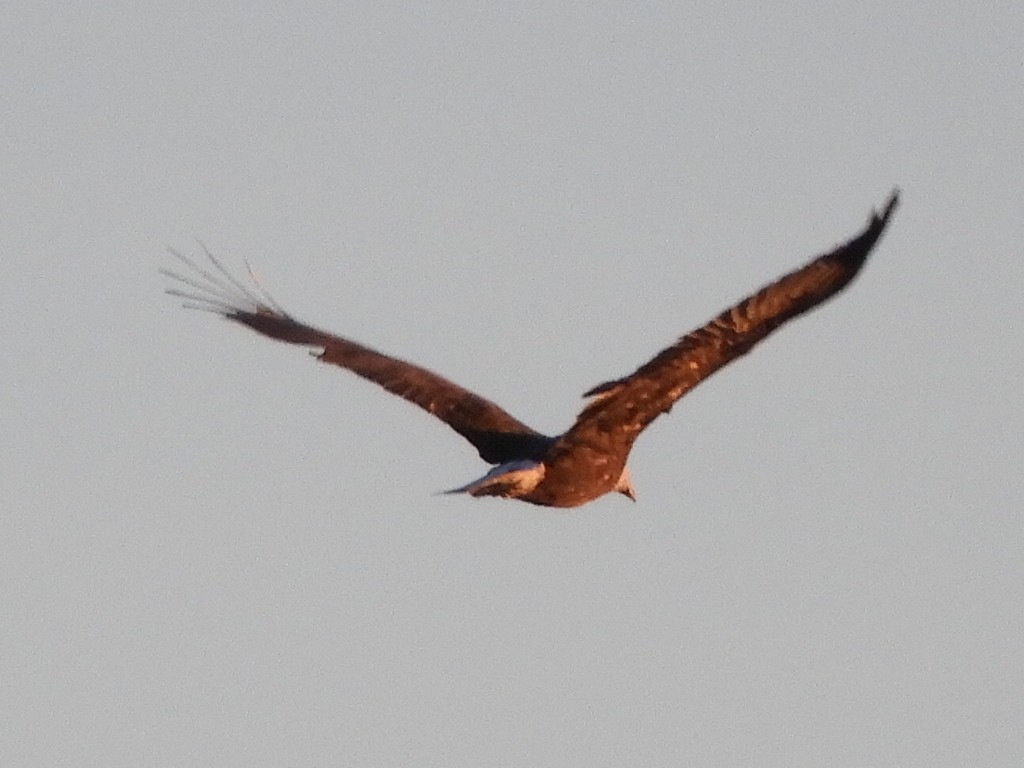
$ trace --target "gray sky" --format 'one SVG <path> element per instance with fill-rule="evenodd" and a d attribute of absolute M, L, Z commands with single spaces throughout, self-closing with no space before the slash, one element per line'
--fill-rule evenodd
<path fill-rule="evenodd" d="M 0 233 L 2 237 L 0 423 L 0 764 L 34 766 L 323 766 L 1018 765 L 1024 753 L 1024 538 L 1021 533 L 1024 243 L 1024 4 L 865 2 L 679 4 L 281 4 L 8 3 L 0 14 Z M 442 425 L 376 387 L 162 297 L 168 246 L 195 252 L 197 236 L 234 268 L 248 257 L 280 302 L 304 319 L 440 371 L 548 433 L 566 428 L 591 385 L 626 372 L 751 290 L 856 232 L 894 184 L 903 188 L 903 206 L 862 277 L 835 302 L 800 320 L 694 392 L 642 436 L 630 460 L 639 503 L 609 496 L 572 513 L 432 494 L 483 474 L 473 450 Z"/>

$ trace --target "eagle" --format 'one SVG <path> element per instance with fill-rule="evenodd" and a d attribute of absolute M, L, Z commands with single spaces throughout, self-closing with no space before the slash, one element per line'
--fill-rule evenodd
<path fill-rule="evenodd" d="M 285 311 L 264 289 L 249 267 L 251 286 L 236 278 L 205 247 L 206 263 L 170 250 L 189 270 L 185 274 L 164 268 L 159 271 L 176 282 L 166 293 L 186 300 L 185 307 L 210 311 L 277 341 L 309 347 L 317 360 L 342 367 L 407 400 L 445 423 L 474 446 L 483 461 L 495 466 L 481 478 L 445 493 L 503 497 L 555 508 L 574 508 L 614 491 L 636 501 L 626 461 L 636 438 L 660 415 L 670 411 L 675 402 L 722 367 L 746 353 L 783 324 L 824 302 L 847 286 L 862 268 L 898 205 L 899 191 L 894 189 L 880 213 L 873 211 L 865 228 L 858 235 L 769 284 L 681 338 L 628 375 L 599 384 L 583 394 L 589 399 L 569 429 L 559 436 L 547 436 L 522 423 L 499 406 L 429 370 L 304 323 Z"/>

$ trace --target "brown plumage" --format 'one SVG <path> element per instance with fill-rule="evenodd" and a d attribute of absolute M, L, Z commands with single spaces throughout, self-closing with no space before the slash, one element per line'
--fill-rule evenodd
<path fill-rule="evenodd" d="M 253 280 L 254 288 L 243 286 L 209 253 L 210 269 L 171 251 L 195 272 L 194 277 L 161 269 L 163 273 L 192 290 L 171 289 L 167 292 L 190 300 L 187 306 L 213 311 L 275 340 L 322 349 L 317 359 L 345 368 L 426 410 L 443 421 L 474 445 L 485 462 L 499 465 L 481 479 L 453 491 L 479 496 L 504 496 L 546 506 L 575 507 L 614 490 L 634 499 L 625 462 L 635 439 L 658 415 L 668 412 L 678 399 L 726 364 L 744 354 L 782 324 L 812 308 L 839 292 L 856 276 L 885 229 L 899 201 L 895 190 L 881 213 L 874 213 L 866 228 L 853 239 L 765 287 L 677 341 L 628 376 L 601 384 L 586 393 L 591 399 L 569 430 L 559 437 L 547 437 L 518 421 L 498 406 L 424 368 L 388 356 L 357 343 L 304 324 L 291 317 Z"/>

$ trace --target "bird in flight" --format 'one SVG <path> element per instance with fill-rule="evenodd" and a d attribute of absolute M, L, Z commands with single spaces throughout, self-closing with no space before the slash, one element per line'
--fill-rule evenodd
<path fill-rule="evenodd" d="M 566 433 L 553 437 L 537 432 L 490 401 L 426 369 L 301 322 L 282 309 L 261 286 L 250 269 L 251 287 L 236 279 L 207 251 L 208 266 L 171 251 L 191 271 L 187 274 L 160 269 L 178 284 L 166 292 L 187 300 L 186 307 L 211 311 L 275 340 L 315 348 L 318 360 L 345 368 L 424 409 L 471 442 L 485 462 L 496 466 L 481 478 L 446 493 L 512 498 L 538 505 L 565 508 L 576 507 L 613 491 L 636 500 L 626 463 L 634 441 L 656 417 L 671 410 L 676 401 L 723 366 L 746 353 L 778 327 L 840 292 L 858 273 L 886 228 L 898 202 L 898 191 L 894 190 L 880 213 L 874 211 L 866 227 L 852 239 L 773 282 L 681 338 L 628 375 L 597 385 L 583 395 L 590 399 Z"/>

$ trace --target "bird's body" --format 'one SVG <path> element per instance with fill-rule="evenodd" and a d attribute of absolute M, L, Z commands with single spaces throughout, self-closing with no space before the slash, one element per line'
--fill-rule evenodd
<path fill-rule="evenodd" d="M 168 292 L 188 299 L 192 307 L 211 310 L 275 340 L 322 349 L 317 358 L 349 370 L 402 397 L 445 422 L 475 446 L 483 460 L 497 466 L 480 479 L 453 491 L 479 496 L 502 496 L 550 507 L 575 507 L 613 491 L 635 498 L 625 462 L 635 439 L 658 415 L 667 412 L 677 400 L 724 365 L 749 351 L 775 329 L 839 292 L 856 276 L 883 232 L 899 200 L 895 191 L 880 214 L 874 214 L 865 230 L 854 239 L 775 281 L 666 348 L 630 375 L 601 384 L 585 394 L 591 398 L 568 431 L 556 438 L 541 434 L 517 420 L 495 404 L 426 369 L 383 354 L 358 343 L 299 322 L 283 310 L 255 283 L 256 290 L 242 285 L 210 255 L 211 271 L 176 253 L 196 273 L 194 277 L 163 271 L 192 290 L 172 289 Z"/>

